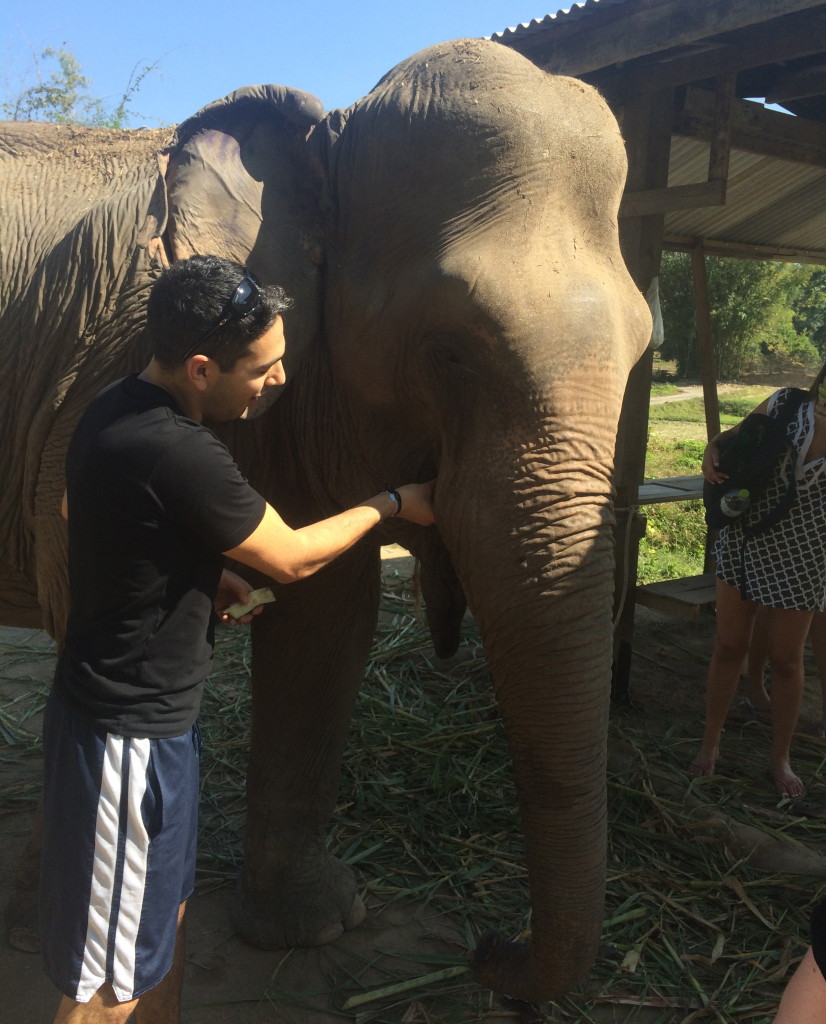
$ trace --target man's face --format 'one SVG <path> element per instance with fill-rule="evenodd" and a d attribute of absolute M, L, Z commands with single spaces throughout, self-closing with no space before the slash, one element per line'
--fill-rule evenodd
<path fill-rule="evenodd" d="M 273 394 L 273 387 L 285 384 L 286 377 L 282 363 L 285 350 L 285 342 L 282 317 L 278 317 L 270 328 L 254 342 L 250 346 L 248 354 L 238 359 L 231 370 L 219 374 L 207 393 L 204 408 L 205 418 L 220 422 L 238 419 L 252 418 L 264 411 L 271 404 L 265 397 L 268 393 Z"/>

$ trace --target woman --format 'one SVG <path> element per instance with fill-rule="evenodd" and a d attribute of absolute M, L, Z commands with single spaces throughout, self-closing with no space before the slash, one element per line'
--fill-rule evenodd
<path fill-rule="evenodd" d="M 707 682 L 706 715 L 703 742 L 690 770 L 694 777 L 714 774 L 724 724 L 737 687 L 741 667 L 746 656 L 758 607 L 765 606 L 769 661 L 772 673 L 770 768 L 775 786 L 782 797 L 796 799 L 804 795 L 806 787 L 790 766 L 790 747 L 798 717 L 803 691 L 803 646 L 814 612 L 823 610 L 826 594 L 826 424 L 826 364 L 788 425 L 787 435 L 794 449 L 783 457 L 767 490 L 744 517 L 721 529 L 714 550 L 717 567 L 716 603 L 717 629 Z M 785 494 L 791 473 L 797 478 L 797 500 L 783 519 L 761 535 L 746 538 L 743 521 L 752 514 L 757 521 Z M 727 477 L 719 469 L 720 442 L 739 432 L 742 423 L 710 440 L 703 455 L 702 473 L 710 483 L 722 483 Z M 791 397 L 790 389 L 780 389 L 753 411 L 775 417 Z"/>

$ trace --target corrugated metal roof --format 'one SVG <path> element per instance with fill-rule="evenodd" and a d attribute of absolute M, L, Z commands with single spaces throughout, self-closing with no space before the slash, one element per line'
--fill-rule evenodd
<path fill-rule="evenodd" d="M 598 7 L 603 10 L 628 3 L 631 0 L 584 0 L 584 2 L 574 4 L 571 8 L 560 9 L 555 13 L 546 15 L 540 19 L 533 19 L 528 23 L 521 23 L 512 28 L 507 28 L 500 32 L 492 33 L 491 40 L 509 44 L 516 39 L 521 39 L 539 32 L 544 32 L 558 23 L 575 21 L 596 13 Z"/>
<path fill-rule="evenodd" d="M 716 240 L 730 247 L 749 246 L 807 251 L 826 260 L 826 168 L 764 156 L 732 149 L 729 169 L 726 205 L 670 212 L 665 218 L 665 234 Z M 709 144 L 692 138 L 677 136 L 672 138 L 668 186 L 684 185 L 705 180 L 708 172 Z"/>

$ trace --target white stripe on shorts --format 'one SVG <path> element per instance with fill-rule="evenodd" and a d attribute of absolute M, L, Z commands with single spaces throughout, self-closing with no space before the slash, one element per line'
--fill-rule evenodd
<path fill-rule="evenodd" d="M 113 903 L 119 903 L 115 929 L 112 986 L 118 1000 L 124 1002 L 133 999 L 136 946 L 143 902 L 148 858 L 149 837 L 142 819 L 141 806 L 146 788 L 146 774 L 150 758 L 151 744 L 149 739 L 131 739 L 107 733 L 96 825 L 94 864 L 83 961 L 76 999 L 85 1003 L 106 981 Z M 125 852 L 120 894 L 114 892 L 120 829 L 120 809 L 122 797 L 122 762 L 125 745 L 129 745 L 130 755 L 126 799 Z"/>

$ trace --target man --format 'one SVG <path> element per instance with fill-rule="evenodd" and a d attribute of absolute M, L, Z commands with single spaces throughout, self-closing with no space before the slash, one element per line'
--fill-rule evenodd
<path fill-rule="evenodd" d="M 212 652 L 213 610 L 226 620 L 228 607 L 249 597 L 250 585 L 222 567 L 227 556 L 287 583 L 309 576 L 349 548 L 383 519 L 394 514 L 421 525 L 433 524 L 432 483 L 404 485 L 321 522 L 293 531 L 249 485 L 222 444 L 201 422 L 240 419 L 262 405 L 266 393 L 285 382 L 282 312 L 290 305 L 280 288 L 261 288 L 242 266 L 216 257 L 200 256 L 172 265 L 151 288 L 146 320 L 154 356 L 143 372 L 111 385 L 94 399 L 79 423 L 68 449 L 63 511 L 68 521 L 70 609 L 66 635 L 44 721 L 44 846 L 41 895 L 45 971 L 63 994 L 54 1022 L 124 1022 L 134 1013 L 136 1024 L 173 1024 L 179 1020 L 185 902 L 194 885 L 199 736 L 196 719 Z M 248 622 L 261 608 L 237 620 Z"/>

